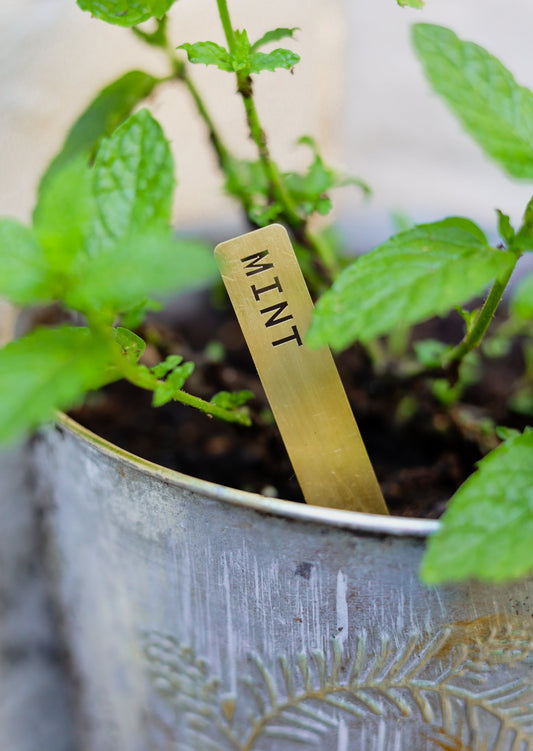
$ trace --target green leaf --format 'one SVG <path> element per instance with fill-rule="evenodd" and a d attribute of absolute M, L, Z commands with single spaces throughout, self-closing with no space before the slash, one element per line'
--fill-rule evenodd
<path fill-rule="evenodd" d="M 95 219 L 91 230 L 89 249 L 93 254 L 112 247 L 130 237 L 151 227 L 163 228 L 169 225 L 174 179 L 174 165 L 170 149 L 160 126 L 147 110 L 143 109 L 131 117 L 113 133 L 111 137 L 103 141 L 98 151 L 94 167 L 93 186 L 96 208 Z"/>
<path fill-rule="evenodd" d="M 477 470 L 454 495 L 441 521 L 441 528 L 430 540 L 422 565 L 421 576 L 428 585 L 474 577 L 478 579 L 500 582 L 525 575 L 533 569 L 533 437 L 533 432 L 526 432 L 507 441 L 479 462 Z"/>
<path fill-rule="evenodd" d="M 235 42 L 234 49 L 234 53 L 232 56 L 232 65 L 235 72 L 243 71 L 247 75 L 250 73 L 252 52 L 246 29 L 243 30 L 235 30 L 234 37 Z"/>
<path fill-rule="evenodd" d="M 533 273 L 521 279 L 512 293 L 510 304 L 510 311 L 512 316 L 525 321 L 533 320 Z"/>
<path fill-rule="evenodd" d="M 444 354 L 449 348 L 449 346 L 438 340 L 431 339 L 427 339 L 413 343 L 415 355 L 419 363 L 423 365 L 423 367 L 431 369 L 440 367 L 442 364 Z"/>
<path fill-rule="evenodd" d="M 183 360 L 182 356 L 176 355 L 170 355 L 163 361 L 158 364 L 152 368 L 151 367 L 151 371 L 155 377 L 159 379 L 164 377 L 172 370 L 173 370 L 179 366 Z"/>
<path fill-rule="evenodd" d="M 186 362 L 175 367 L 165 381 L 158 383 L 154 390 L 152 405 L 155 407 L 161 406 L 171 401 L 182 388 L 194 370 L 194 363 L 190 362 Z"/>
<path fill-rule="evenodd" d="M 163 306 L 161 302 L 146 298 L 129 308 L 121 312 L 121 318 L 123 326 L 128 329 L 135 329 L 139 327 L 145 319 L 148 312 L 159 312 L 162 310 Z"/>
<path fill-rule="evenodd" d="M 50 164 L 41 180 L 39 194 L 43 190 L 54 173 L 62 168 L 73 159 L 82 156 L 88 161 L 93 157 L 102 138 L 109 136 L 131 113 L 133 109 L 139 102 L 148 97 L 157 83 L 157 79 L 147 73 L 139 71 L 130 71 L 104 88 L 88 106 L 71 128 L 60 151 Z"/>
<path fill-rule="evenodd" d="M 84 247 L 86 235 L 93 219 L 95 206 L 92 193 L 91 174 L 85 156 L 79 155 L 55 170 L 48 177 L 45 185 L 39 194 L 37 204 L 33 213 L 33 224 L 35 233 L 44 248 L 50 267 L 59 273 L 66 272 L 77 253 Z"/>
<path fill-rule="evenodd" d="M 256 51 L 270 43 L 279 41 L 285 38 L 292 38 L 295 32 L 300 30 L 299 27 L 294 27 L 290 28 L 278 28 L 267 32 L 251 46 L 251 50 L 255 52 Z"/>
<path fill-rule="evenodd" d="M 425 4 L 425 0 L 397 0 L 398 5 L 401 7 L 409 7 L 419 9 L 423 8 Z"/>
<path fill-rule="evenodd" d="M 55 410 L 68 408 L 77 403 L 86 391 L 97 388 L 117 377 L 112 368 L 112 351 L 110 343 L 93 335 L 86 329 L 66 327 L 38 329 L 26 336 L 7 345 L 0 353 L 0 442 L 12 442 L 54 417 Z"/>
<path fill-rule="evenodd" d="M 413 41 L 415 49 L 422 62 L 427 77 L 434 90 L 443 98 L 476 142 L 513 177 L 533 179 L 533 93 L 517 84 L 512 75 L 498 60 L 476 44 L 461 41 L 451 30 L 430 24 L 416 24 L 413 29 Z"/>
<path fill-rule="evenodd" d="M 0 219 L 0 293 L 14 303 L 20 305 L 25 305 L 48 301 L 54 298 L 56 289 L 44 251 L 32 230 L 11 219 Z"/>
<path fill-rule="evenodd" d="M 524 251 L 533 251 L 533 198 L 531 198 L 527 206 L 523 216 L 522 225 L 516 234 L 513 240 L 513 248 L 514 248 Z"/>
<path fill-rule="evenodd" d="M 246 390 L 242 390 L 237 392 L 231 392 L 223 391 L 219 392 L 212 397 L 211 402 L 213 404 L 224 409 L 231 410 L 237 409 L 245 405 L 249 400 L 254 398 L 253 392 Z"/>
<path fill-rule="evenodd" d="M 181 389 L 194 370 L 195 365 L 191 362 L 186 362 L 174 368 L 167 378 L 165 383 L 171 386 L 176 391 Z"/>
<path fill-rule="evenodd" d="M 533 385 L 530 383 L 526 383 L 523 387 L 519 388 L 514 394 L 512 394 L 508 401 L 508 405 L 510 409 L 519 414 L 531 417 L 533 416 Z"/>
<path fill-rule="evenodd" d="M 241 31 L 235 30 L 235 37 L 236 49 L 233 55 L 225 48 L 213 42 L 208 41 L 191 44 L 187 43 L 181 45 L 176 49 L 182 49 L 186 51 L 189 62 L 197 64 L 214 65 L 220 69 L 229 72 L 242 72 L 246 74 L 258 73 L 264 70 L 274 71 L 279 68 L 291 68 L 299 62 L 299 56 L 289 50 L 277 49 L 269 53 L 263 53 L 255 51 L 256 47 L 252 48 L 245 30 Z"/>
<path fill-rule="evenodd" d="M 79 7 L 83 10 L 89 11 L 93 16 L 109 23 L 122 26 L 131 27 L 148 20 L 153 17 L 160 18 L 169 10 L 176 0 L 77 0 Z"/>
<path fill-rule="evenodd" d="M 174 238 L 169 231 L 162 230 L 136 234 L 108 250 L 97 255 L 80 258 L 76 271 L 77 278 L 65 296 L 66 305 L 83 312 L 100 311 L 116 314 L 130 309 L 152 294 L 176 293 L 185 289 L 206 284 L 214 278 L 216 269 L 210 248 L 197 241 Z"/>
<path fill-rule="evenodd" d="M 300 60 L 300 56 L 289 50 L 280 48 L 268 53 L 254 52 L 251 57 L 249 73 L 258 73 L 262 71 L 274 71 L 279 68 L 288 69 L 292 69 Z"/>
<path fill-rule="evenodd" d="M 354 184 L 363 189 L 366 195 L 370 192 L 369 186 L 357 179 L 343 175 L 325 164 L 319 152 L 315 141 L 309 136 L 303 136 L 298 140 L 298 144 L 303 144 L 309 147 L 313 154 L 313 159 L 306 174 L 290 173 L 285 173 L 283 177 L 292 197 L 301 205 L 306 214 L 310 215 L 315 211 L 322 215 L 329 213 L 332 207 L 331 201 L 327 193 L 334 188 Z"/>
<path fill-rule="evenodd" d="M 116 341 L 122 352 L 130 362 L 137 363 L 139 359 L 145 351 L 146 345 L 142 338 L 128 329 L 123 327 L 118 327 L 112 330 Z"/>
<path fill-rule="evenodd" d="M 507 270 L 512 260 L 506 252 L 490 248 L 482 231 L 474 223 L 462 218 L 450 218 L 443 221 L 419 226 L 395 236 L 369 253 L 359 258 L 340 275 L 332 287 L 318 302 L 308 337 L 309 344 L 316 347 L 328 344 L 337 349 L 342 349 L 357 340 L 367 342 L 400 326 L 409 326 L 436 315 L 443 315 L 456 305 L 460 305 L 481 292 L 489 282 Z"/>
<path fill-rule="evenodd" d="M 234 72 L 232 55 L 223 47 L 213 42 L 208 41 L 206 42 L 200 42 L 192 44 L 186 43 L 181 45 L 176 49 L 182 49 L 186 51 L 189 62 L 196 64 L 214 65 L 220 69 L 229 72 Z"/>
<path fill-rule="evenodd" d="M 500 236 L 509 247 L 513 244 L 515 233 L 514 229 L 511 224 L 510 217 L 498 209 L 497 208 L 498 222 L 498 232 Z"/>

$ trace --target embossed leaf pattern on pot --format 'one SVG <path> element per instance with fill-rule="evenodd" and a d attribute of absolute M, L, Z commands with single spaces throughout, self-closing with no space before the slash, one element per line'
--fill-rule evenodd
<path fill-rule="evenodd" d="M 187 736 L 183 751 L 250 751 L 262 748 L 267 740 L 283 743 L 283 748 L 321 748 L 327 736 L 338 732 L 338 748 L 348 748 L 348 727 L 358 733 L 374 721 L 380 750 L 396 748 L 403 730 L 415 720 L 426 728 L 427 746 L 448 751 L 528 751 L 533 748 L 533 687 L 527 678 L 510 679 L 507 671 L 500 680 L 493 678 L 500 668 L 529 660 L 533 654 L 533 633 L 521 624 L 494 625 L 494 621 L 483 619 L 447 626 L 432 637 L 413 635 L 398 647 L 385 635 L 375 649 L 363 632 L 356 639 L 354 654 L 347 659 L 341 640 L 333 638 L 328 655 L 321 650 L 299 653 L 293 661 L 282 655 L 273 671 L 258 654 L 249 654 L 249 672 L 240 676 L 240 693 L 236 696 L 227 695 L 222 681 L 210 673 L 209 666 L 189 647 L 181 645 L 173 637 L 151 632 L 144 635 L 145 653 L 153 686 L 178 715 L 186 717 Z M 247 711 L 240 712 L 240 704 L 247 704 Z M 490 673 L 490 689 L 486 684 Z"/>

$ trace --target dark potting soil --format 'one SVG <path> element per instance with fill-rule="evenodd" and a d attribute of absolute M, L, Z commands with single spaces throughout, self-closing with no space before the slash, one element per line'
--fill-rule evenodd
<path fill-rule="evenodd" d="M 224 485 L 291 500 L 302 500 L 302 495 L 254 367 L 233 312 L 222 304 L 215 307 L 203 306 L 200 313 L 195 305 L 180 315 L 178 325 L 155 319 L 140 332 L 149 343 L 143 360 L 149 367 L 173 352 L 195 362 L 196 368 L 185 389 L 208 400 L 218 391 L 251 390 L 256 396 L 250 404 L 254 426 L 248 428 L 213 420 L 191 408 L 175 403 L 153 409 L 150 394 L 121 381 L 87 397 L 85 404 L 71 413 L 81 424 L 128 451 L 181 472 Z M 489 417 L 498 425 L 523 428 L 527 420 L 507 410 L 505 404 L 512 382 L 518 378 L 523 369 L 519 352 L 506 359 L 483 359 L 483 377 L 465 392 L 460 403 L 448 409 L 440 405 L 422 381 L 412 380 L 406 392 L 405 381 L 390 373 L 377 377 L 364 350 L 356 346 L 336 358 L 339 371 L 390 511 L 399 515 L 435 518 L 441 515 L 450 496 L 474 469 L 477 461 L 497 443 L 482 430 L 482 418 Z M 447 319 L 436 319 L 415 329 L 415 338 L 439 338 L 458 342 L 463 324 L 457 314 Z M 216 356 L 224 349 L 223 363 Z"/>

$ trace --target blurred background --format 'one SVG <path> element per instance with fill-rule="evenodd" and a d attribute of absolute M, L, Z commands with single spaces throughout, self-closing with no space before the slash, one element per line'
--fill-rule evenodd
<path fill-rule="evenodd" d="M 303 59 L 293 72 L 262 73 L 256 84 L 260 112 L 268 130 L 273 153 L 285 170 L 306 164 L 308 149 L 294 144 L 303 132 L 315 136 L 332 165 L 343 167 L 367 181 L 374 191 L 371 201 L 363 201 L 356 188 L 337 192 L 337 215 L 360 250 L 382 240 L 391 231 L 390 212 L 398 212 L 413 220 L 437 219 L 455 212 L 470 216 L 491 231 L 497 206 L 518 220 L 531 193 L 531 186 L 508 180 L 466 136 L 442 102 L 430 92 L 410 46 L 410 25 L 418 20 L 451 26 L 459 35 L 485 46 L 512 70 L 519 82 L 533 87 L 533 70 L 529 53 L 533 11 L 530 0 L 483 0 L 427 0 L 424 11 L 399 8 L 394 0 L 274 0 L 260 3 L 252 0 L 232 0 L 230 7 L 236 27 L 247 27 L 252 39 L 277 26 L 300 26 L 292 47 Z M 38 178 L 78 113 L 103 85 L 127 70 L 138 67 L 161 73 L 167 69 L 162 54 L 143 45 L 126 29 L 108 26 L 79 10 L 74 0 L 2 0 L 0 7 L 0 214 L 29 218 Z M 173 145 L 178 171 L 175 217 L 179 226 L 219 226 L 222 236 L 237 227 L 239 211 L 232 201 L 221 194 L 221 177 L 185 87 L 172 83 L 164 87 L 150 103 Z M 243 155 L 254 155 L 246 141 L 242 104 L 234 94 L 234 78 L 213 68 L 194 66 L 193 75 L 228 143 Z M 209 39 L 223 43 L 214 0 L 181 0 L 173 7 L 170 36 L 175 45 Z"/>

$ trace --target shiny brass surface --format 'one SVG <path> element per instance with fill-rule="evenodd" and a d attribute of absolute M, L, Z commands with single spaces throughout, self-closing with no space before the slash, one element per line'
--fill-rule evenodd
<path fill-rule="evenodd" d="M 215 255 L 222 277 L 257 369 L 306 501 L 314 505 L 386 515 L 388 511 L 329 349 L 311 350 L 305 345 L 305 336 L 310 323 L 313 304 L 286 231 L 281 225 L 272 225 L 217 245 Z"/>

